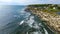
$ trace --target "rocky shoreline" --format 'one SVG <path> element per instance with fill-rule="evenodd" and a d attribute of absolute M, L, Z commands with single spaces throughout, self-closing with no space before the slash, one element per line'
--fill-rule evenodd
<path fill-rule="evenodd" d="M 41 18 L 42 21 L 46 21 L 45 22 L 44 24 L 48 26 L 48 28 L 54 32 L 56 34 L 60 34 L 60 15 L 56 14 L 55 12 L 51 12 L 47 11 L 48 7 L 44 7 L 42 10 L 41 7 L 28 6 L 25 10 L 25 11 L 30 12 L 33 14 L 34 14 Z M 53 9 L 55 9 L 54 6 Z"/>

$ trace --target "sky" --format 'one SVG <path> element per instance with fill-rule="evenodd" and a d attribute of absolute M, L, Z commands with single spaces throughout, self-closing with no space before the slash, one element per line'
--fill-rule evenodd
<path fill-rule="evenodd" d="M 60 4 L 60 0 L 0 0 L 0 6 L 1 4 L 4 5 L 24 5 L 35 4 Z"/>

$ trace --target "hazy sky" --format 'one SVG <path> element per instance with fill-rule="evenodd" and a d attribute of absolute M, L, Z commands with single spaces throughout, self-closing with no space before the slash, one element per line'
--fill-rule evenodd
<path fill-rule="evenodd" d="M 49 4 L 60 4 L 60 0 L 0 0 L 0 6 L 2 4 L 6 4 L 4 5 L 8 4 L 8 5 L 10 4 L 13 5 L 11 4 L 16 5 L 23 5 L 34 4 L 46 4 L 44 3 Z"/>

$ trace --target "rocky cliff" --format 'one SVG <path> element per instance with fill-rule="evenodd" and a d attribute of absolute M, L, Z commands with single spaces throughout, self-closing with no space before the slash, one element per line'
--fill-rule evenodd
<path fill-rule="evenodd" d="M 60 34 L 60 15 L 56 13 L 60 11 L 60 6 L 56 5 L 29 5 L 26 9 L 25 11 L 30 12 L 33 14 L 34 14 L 41 18 L 41 20 L 46 21 L 44 23 L 50 30 L 56 34 Z"/>

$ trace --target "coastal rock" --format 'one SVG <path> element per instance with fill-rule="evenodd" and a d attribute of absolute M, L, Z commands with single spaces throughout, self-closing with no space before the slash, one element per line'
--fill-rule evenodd
<path fill-rule="evenodd" d="M 29 11 L 27 10 L 28 8 L 30 13 L 31 11 L 31 13 L 36 15 L 41 18 L 42 21 L 46 21 L 44 24 L 53 32 L 56 34 L 60 34 L 60 15 L 57 14 L 53 12 L 47 12 L 49 11 L 46 12 L 42 11 L 44 10 L 38 7 L 28 6 L 26 10 Z"/>

